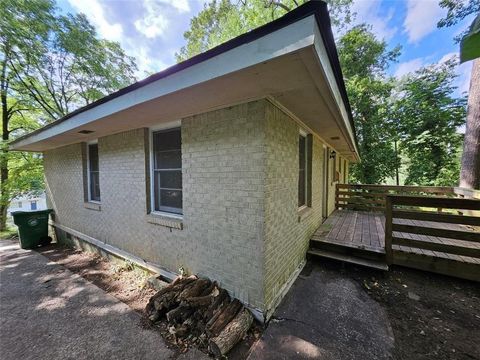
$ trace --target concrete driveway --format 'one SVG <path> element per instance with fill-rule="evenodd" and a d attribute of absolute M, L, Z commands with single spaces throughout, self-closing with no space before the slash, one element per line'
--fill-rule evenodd
<path fill-rule="evenodd" d="M 359 285 L 336 269 L 328 269 L 309 263 L 295 282 L 275 313 L 268 327 L 260 339 L 254 346 L 248 360 L 312 359 L 335 360 L 361 360 L 390 359 L 394 341 L 393 335 L 387 315 L 382 307 L 362 290 Z"/>
<path fill-rule="evenodd" d="M 176 358 L 174 352 L 166 347 L 165 343 L 159 334 L 142 326 L 140 315 L 131 310 L 128 306 L 82 278 L 33 251 L 21 250 L 16 243 L 0 239 L 0 356 L 1 360 L 38 359 L 162 359 Z M 183 354 L 180 358 L 187 359 L 208 358 L 203 354 L 195 351 L 188 355 Z"/>

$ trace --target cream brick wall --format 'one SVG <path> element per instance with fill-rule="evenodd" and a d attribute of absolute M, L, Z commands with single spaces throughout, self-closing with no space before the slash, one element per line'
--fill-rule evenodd
<path fill-rule="evenodd" d="M 265 101 L 258 101 L 187 118 L 182 120 L 182 149 L 184 216 L 183 230 L 152 224 L 146 210 L 148 194 L 147 178 L 148 160 L 144 151 L 148 146 L 148 129 L 138 129 L 98 139 L 99 149 L 101 200 L 101 211 L 84 208 L 82 143 L 47 151 L 44 155 L 45 172 L 49 198 L 55 211 L 55 220 L 61 224 L 174 271 L 183 266 L 193 273 L 197 273 L 217 280 L 237 297 L 255 307 L 263 308 L 263 279 L 264 183 L 265 179 L 264 154 Z"/>
<path fill-rule="evenodd" d="M 266 113 L 267 123 L 267 146 L 265 209 L 265 308 L 269 310 L 281 294 L 282 288 L 305 258 L 310 238 L 313 233 L 320 224 L 322 219 L 322 203 L 323 145 L 317 137 L 313 137 L 312 160 L 312 207 L 300 216 L 298 209 L 298 140 L 300 127 L 294 120 L 272 104 L 268 104 Z"/>
<path fill-rule="evenodd" d="M 55 212 L 55 221 L 61 224 L 173 271 L 183 266 L 190 272 L 216 279 L 235 296 L 263 311 L 269 310 L 280 297 L 282 288 L 305 258 L 310 236 L 320 224 L 322 217 L 323 145 L 317 137 L 313 137 L 312 160 L 312 207 L 300 217 L 297 206 L 298 172 L 298 143 L 299 125 L 281 110 L 267 100 L 259 100 L 182 119 L 183 229 L 176 228 L 176 221 L 171 228 L 151 222 L 170 224 L 167 220 L 149 215 L 149 129 L 138 129 L 98 139 L 101 195 L 101 211 L 85 208 L 84 191 L 85 144 L 76 144 L 48 151 L 44 155 L 47 193 Z M 332 191 L 328 197 L 334 198 Z"/>

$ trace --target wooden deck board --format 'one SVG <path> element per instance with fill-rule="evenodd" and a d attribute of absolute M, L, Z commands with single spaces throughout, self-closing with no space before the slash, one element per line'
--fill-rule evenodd
<path fill-rule="evenodd" d="M 312 237 L 313 239 L 327 243 L 344 244 L 349 247 L 361 249 L 369 248 L 376 249 L 383 252 L 385 241 L 385 217 L 383 213 L 375 212 L 347 210 L 337 210 L 320 226 Z M 432 257 L 436 257 L 466 263 L 480 264 L 480 259 L 464 256 L 442 253 L 434 251 L 394 245 L 394 250 Z M 408 239 L 419 240 L 444 244 L 454 244 L 476 248 L 480 248 L 480 243 L 475 243 L 446 238 L 408 233 L 398 232 L 394 231 L 393 235 L 399 237 L 403 237 Z M 465 229 L 462 225 L 403 219 L 394 219 L 394 223 L 401 224 L 432 227 L 443 229 L 456 230 Z"/>

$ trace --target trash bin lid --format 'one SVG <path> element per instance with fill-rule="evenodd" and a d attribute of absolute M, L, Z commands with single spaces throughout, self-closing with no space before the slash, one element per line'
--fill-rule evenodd
<path fill-rule="evenodd" d="M 11 215 L 14 217 L 23 216 L 27 216 L 39 214 L 49 214 L 54 211 L 52 210 L 54 209 L 46 209 L 44 210 L 26 211 L 17 211 L 11 212 Z"/>

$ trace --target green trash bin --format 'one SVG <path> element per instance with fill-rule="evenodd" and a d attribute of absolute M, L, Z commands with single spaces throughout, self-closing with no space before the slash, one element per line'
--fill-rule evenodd
<path fill-rule="evenodd" d="M 29 249 L 37 247 L 40 245 L 46 245 L 50 243 L 52 239 L 48 235 L 48 226 L 49 214 L 53 211 L 50 209 L 45 210 L 33 211 L 26 212 L 22 211 L 13 212 L 11 213 L 13 217 L 15 225 L 17 225 L 20 239 L 20 246 L 24 249 Z"/>

